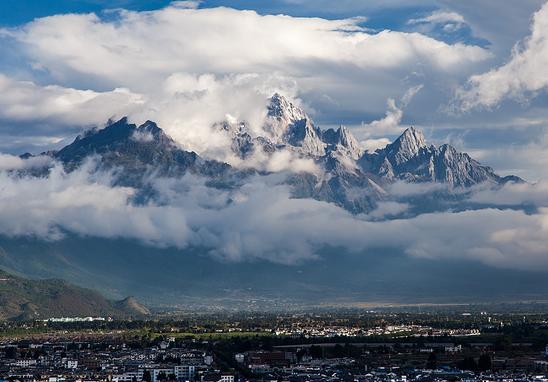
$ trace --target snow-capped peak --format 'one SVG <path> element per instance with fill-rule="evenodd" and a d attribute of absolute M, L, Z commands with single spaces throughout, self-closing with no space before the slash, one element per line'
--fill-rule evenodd
<path fill-rule="evenodd" d="M 298 107 L 288 100 L 283 96 L 276 92 L 269 100 L 268 109 L 268 116 L 283 121 L 287 123 L 293 123 L 308 118 L 306 114 L 302 109 Z"/>
<path fill-rule="evenodd" d="M 427 147 L 423 132 L 412 127 L 408 127 L 399 138 L 387 147 L 389 155 L 397 165 L 406 161 L 407 161 L 417 155 L 421 149 Z"/>
<path fill-rule="evenodd" d="M 361 154 L 361 149 L 358 142 L 352 134 L 349 129 L 342 125 L 338 130 L 339 140 L 341 145 L 347 149 L 350 155 L 354 159 L 358 159 Z"/>
<path fill-rule="evenodd" d="M 359 144 L 348 128 L 344 126 L 340 126 L 337 130 L 331 129 L 326 130 L 322 132 L 322 137 L 323 141 L 327 144 L 330 150 L 336 150 L 343 151 L 350 157 L 356 161 L 361 155 L 362 151 L 360 148 Z"/>
<path fill-rule="evenodd" d="M 264 129 L 267 134 L 269 139 L 276 144 L 287 144 L 298 148 L 303 154 L 310 155 L 317 157 L 325 154 L 325 145 L 320 138 L 321 132 L 313 123 L 303 110 L 278 93 L 276 93 L 269 99 L 267 118 Z"/>

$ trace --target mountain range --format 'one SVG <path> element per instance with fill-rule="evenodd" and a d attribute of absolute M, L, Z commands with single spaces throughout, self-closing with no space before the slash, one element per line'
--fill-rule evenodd
<path fill-rule="evenodd" d="M 131 202 L 140 205 L 161 205 L 165 202 L 150 183 L 152 179 L 186 179 L 191 176 L 204 180 L 205 187 L 212 190 L 236 191 L 257 180 L 273 174 L 264 163 L 282 152 L 313 166 L 285 171 L 274 179 L 289 189 L 293 199 L 313 199 L 341 207 L 353 215 L 370 215 L 370 219 L 395 219 L 411 217 L 427 212 L 478 208 L 466 198 L 477 187 L 499 188 L 510 182 L 524 182 L 516 176 L 502 176 L 448 144 L 437 146 L 428 144 L 421 130 L 410 127 L 393 142 L 373 152 L 364 150 L 348 128 L 321 130 L 303 110 L 279 94 L 274 94 L 268 101 L 264 126 L 257 130 L 244 121 L 225 120 L 212 125 L 212 129 L 228 142 L 227 148 L 236 160 L 233 164 L 185 149 L 151 120 L 137 126 L 125 118 L 109 122 L 105 127 L 88 130 L 62 149 L 41 154 L 53 159 L 43 167 L 20 170 L 12 176 L 47 177 L 54 163 L 61 163 L 67 173 L 75 172 L 93 157 L 99 171 L 105 170 L 112 175 L 113 185 L 136 189 Z M 327 301 L 378 301 L 457 302 L 498 298 L 522 298 L 525 294 L 533 300 L 548 290 L 540 288 L 544 275 L 523 271 L 495 269 L 469 260 L 436 262 L 428 259 L 409 257 L 394 249 L 380 248 L 355 255 L 335 245 L 319 249 L 316 260 L 295 264 L 276 263 L 259 258 L 251 261 L 225 262 L 199 246 L 174 247 L 167 245 L 157 246 L 122 237 L 101 238 L 65 232 L 62 239 L 50 241 L 30 236 L 16 237 L 0 236 L 0 267 L 36 278 L 59 277 L 85 287 L 96 287 L 112 299 L 133 294 L 149 305 L 207 305 L 237 307 L 256 307 L 261 300 L 270 308 L 277 306 L 273 301 L 285 306 L 288 300 L 322 304 Z M 384 216 L 374 213 L 383 202 L 404 203 L 410 207 Z M 422 193 L 393 192 L 399 184 L 425 186 Z M 203 213 L 215 207 L 206 206 Z"/>
<path fill-rule="evenodd" d="M 411 126 L 392 143 L 373 152 L 363 150 L 349 129 L 343 126 L 336 129 L 321 130 L 304 111 L 279 94 L 275 94 L 269 99 L 266 121 L 261 134 L 254 134 L 245 121 L 228 122 L 224 121 L 214 126 L 230 141 L 230 150 L 245 163 L 252 162 L 246 166 L 233 166 L 183 149 L 154 122 L 148 121 L 138 126 L 123 118 L 100 129 L 93 129 L 77 137 L 74 142 L 58 151 L 45 153 L 63 164 L 68 171 L 76 170 L 88 157 L 99 157 L 100 168 L 116 172 L 116 184 L 144 190 L 143 197 L 154 197 L 145 193 L 146 180 L 152 172 L 156 177 L 180 177 L 188 173 L 206 178 L 211 187 L 240 187 L 251 176 L 269 174 L 266 170 L 253 166 L 253 155 L 272 156 L 275 152 L 286 151 L 297 157 L 313 161 L 318 171 L 293 171 L 285 180 L 291 187 L 293 196 L 297 198 L 310 198 L 335 204 L 353 213 L 364 213 L 372 211 L 380 201 L 392 200 L 390 189 L 395 182 L 442 184 L 446 192 L 437 194 L 438 201 L 453 200 L 469 188 L 479 185 L 501 186 L 509 182 L 524 182 L 516 176 L 499 176 L 489 167 L 482 165 L 467 154 L 459 151 L 449 144 L 438 146 L 428 145 L 422 132 Z"/>

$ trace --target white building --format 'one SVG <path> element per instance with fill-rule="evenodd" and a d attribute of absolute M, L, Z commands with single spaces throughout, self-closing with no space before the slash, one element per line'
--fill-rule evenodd
<path fill-rule="evenodd" d="M 454 353 L 461 352 L 462 350 L 462 345 L 456 345 L 454 346 L 445 346 L 445 352 Z"/>
<path fill-rule="evenodd" d="M 112 382 L 131 382 L 135 380 L 140 381 L 142 380 L 143 374 L 143 370 L 140 370 L 136 372 L 127 372 L 123 374 L 114 375 L 112 378 Z"/>
<path fill-rule="evenodd" d="M 37 364 L 37 361 L 34 359 L 18 359 L 14 364 L 19 367 L 28 367 L 33 366 Z"/>

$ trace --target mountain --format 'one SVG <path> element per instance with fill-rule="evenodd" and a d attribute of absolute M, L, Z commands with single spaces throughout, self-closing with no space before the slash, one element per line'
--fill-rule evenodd
<path fill-rule="evenodd" d="M 447 144 L 439 146 L 428 145 L 422 132 L 410 126 L 392 143 L 374 152 L 364 151 L 348 128 L 342 126 L 337 129 L 321 130 L 303 110 L 279 94 L 275 94 L 268 100 L 265 124 L 257 135 L 245 121 L 223 121 L 213 126 L 229 140 L 231 150 L 245 163 L 259 153 L 267 157 L 284 150 L 297 157 L 313 161 L 321 173 L 295 172 L 289 174 L 285 182 L 291 186 L 293 196 L 297 198 L 311 198 L 335 204 L 353 213 L 362 213 L 374 210 L 379 202 L 393 200 L 415 204 L 417 212 L 427 205 L 430 210 L 436 205 L 447 209 L 445 202 L 462 198 L 463 192 L 453 192 L 482 184 L 498 187 L 508 182 L 523 182 L 516 176 L 502 177 L 464 153 Z M 138 188 L 141 198 L 153 197 L 146 185 L 148 176 L 179 177 L 188 173 L 206 178 L 210 187 L 235 188 L 242 186 L 250 175 L 269 173 L 251 164 L 240 168 L 212 159 L 203 158 L 195 152 L 185 151 L 154 122 L 148 121 L 139 126 L 128 122 L 126 117 L 110 123 L 103 129 L 92 129 L 59 151 L 48 153 L 69 171 L 76 169 L 88 158 L 97 157 L 101 168 L 115 171 L 116 184 Z M 417 183 L 434 183 L 444 185 L 445 191 L 437 191 L 435 204 L 430 194 L 423 201 L 390 194 L 391 186 L 398 181 Z"/>
<path fill-rule="evenodd" d="M 424 194 L 425 200 L 410 199 L 404 196 L 395 199 L 416 205 L 415 210 L 419 211 L 426 206 L 430 210 L 439 204 L 441 209 L 449 207 L 444 202 L 461 198 L 466 193 L 458 192 L 480 184 L 487 184 L 493 187 L 499 187 L 508 182 L 524 182 L 515 176 L 500 177 L 489 167 L 482 165 L 467 154 L 459 152 L 447 143 L 439 147 L 427 144 L 423 133 L 413 127 L 409 127 L 392 143 L 372 153 L 362 150 L 351 132 L 343 126 L 336 130 L 330 129 L 322 131 L 316 127 L 306 113 L 276 93 L 270 100 L 268 108 L 270 117 L 276 119 L 277 125 L 284 134 L 278 144 L 285 145 L 296 150 L 301 156 L 313 159 L 323 171 L 321 174 L 294 174 L 289 181 L 293 188 L 294 196 L 301 198 L 312 198 L 336 204 L 354 213 L 368 212 L 376 208 L 380 201 L 395 200 L 394 196 L 390 194 L 391 185 L 398 181 L 417 183 L 434 183 L 444 185 L 445 191 L 437 191 L 435 198 L 437 203 L 432 203 L 432 196 Z M 307 124 L 307 129 L 300 130 L 305 138 L 295 142 L 285 137 L 293 137 L 292 130 Z M 267 121 L 267 126 L 273 126 L 272 122 Z"/>
<path fill-rule="evenodd" d="M 22 320 L 35 319 L 44 319 L 52 317 L 85 317 L 89 316 L 114 317 L 140 317 L 149 315 L 150 311 L 133 298 L 128 298 L 121 301 L 114 301 L 108 300 L 97 292 L 72 285 L 64 281 L 55 279 L 45 280 L 33 280 L 22 278 L 0 270 L 0 320 L 7 320 L 18 319 Z"/>
<path fill-rule="evenodd" d="M 169 177 L 179 177 L 188 172 L 213 179 L 221 179 L 228 182 L 232 174 L 232 170 L 229 165 L 215 161 L 202 159 L 196 153 L 183 150 L 152 121 L 148 121 L 139 126 L 129 123 L 126 117 L 120 120 L 109 124 L 104 129 L 94 129 L 76 138 L 74 142 L 68 145 L 59 151 L 51 154 L 55 159 L 59 161 L 70 171 L 76 169 L 87 159 L 94 157 L 98 157 L 102 169 L 113 170 L 119 170 L 117 179 L 119 185 L 140 187 L 144 176 L 153 171 L 156 176 Z"/>
<path fill-rule="evenodd" d="M 293 147 L 303 154 L 315 157 L 321 156 L 325 154 L 325 144 L 321 139 L 321 130 L 315 126 L 313 122 L 304 111 L 296 106 L 278 93 L 276 93 L 270 99 L 267 109 L 268 109 L 267 118 L 264 128 L 268 138 L 272 139 L 274 143 L 283 144 Z"/>
<path fill-rule="evenodd" d="M 327 148 L 328 152 L 332 152 L 337 151 L 342 152 L 351 159 L 355 160 L 359 159 L 363 152 L 354 136 L 351 133 L 345 126 L 340 126 L 337 130 L 331 129 L 326 130 L 322 132 L 322 140 L 327 144 Z"/>
<path fill-rule="evenodd" d="M 132 296 L 130 296 L 122 300 L 114 302 L 113 306 L 118 310 L 122 312 L 126 312 L 131 315 L 138 316 L 146 316 L 151 314 L 150 310 L 145 306 L 138 302 L 136 298 Z"/>
<path fill-rule="evenodd" d="M 469 187 L 483 183 L 490 183 L 496 185 L 504 184 L 508 181 L 521 181 L 516 177 L 503 178 L 494 173 L 493 169 L 482 165 L 465 153 L 459 153 L 452 145 L 445 144 L 439 147 L 427 146 L 423 133 L 410 126 L 397 140 L 383 148 L 372 153 L 366 153 L 358 160 L 363 170 L 375 173 L 386 181 L 390 182 L 397 179 L 412 182 L 431 182 L 447 184 L 450 188 L 461 187 Z"/>

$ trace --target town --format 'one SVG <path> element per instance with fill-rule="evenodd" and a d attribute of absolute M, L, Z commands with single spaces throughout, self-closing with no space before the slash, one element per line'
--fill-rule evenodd
<path fill-rule="evenodd" d="M 185 317 L 144 321 L 118 321 L 103 317 L 61 318 L 28 322 L 5 322 L 1 324 L 0 359 L 0 376 L 3 380 L 27 382 L 42 381 L 46 382 L 93 381 L 128 382 L 192 381 L 203 382 L 272 381 L 363 381 L 378 382 L 437 381 L 548 381 L 548 316 L 540 313 L 522 314 L 476 312 L 472 313 L 398 313 L 353 311 L 288 314 L 193 315 Z"/>

